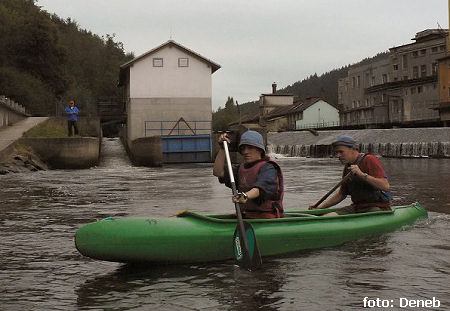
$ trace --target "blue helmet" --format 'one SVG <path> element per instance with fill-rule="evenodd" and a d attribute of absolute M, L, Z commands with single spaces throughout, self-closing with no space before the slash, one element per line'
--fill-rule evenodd
<path fill-rule="evenodd" d="M 265 148 L 263 138 L 261 134 L 256 131 L 250 130 L 248 130 L 242 134 L 240 140 L 238 148 L 240 152 L 242 146 L 244 145 L 248 145 L 259 148 L 260 149 L 265 153 Z"/>

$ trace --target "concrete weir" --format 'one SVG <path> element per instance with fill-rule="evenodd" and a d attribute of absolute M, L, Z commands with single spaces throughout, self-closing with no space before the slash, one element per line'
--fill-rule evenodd
<path fill-rule="evenodd" d="M 450 158 L 450 128 L 412 128 L 390 129 L 345 130 L 321 131 L 312 133 L 307 131 L 271 133 L 268 134 L 268 152 L 271 153 L 283 154 L 289 156 L 312 157 L 329 157 L 333 155 L 333 151 L 331 144 L 338 135 L 348 135 L 353 137 L 359 144 L 360 150 L 365 153 L 370 152 L 386 157 L 411 158 Z"/>
<path fill-rule="evenodd" d="M 99 137 L 72 137 L 70 138 L 21 138 L 18 143 L 32 148 L 35 153 L 38 154 L 40 159 L 46 163 L 53 169 L 78 169 L 89 168 L 98 165 L 100 153 L 100 142 Z"/>
<path fill-rule="evenodd" d="M 20 170 L 17 161 L 21 159 L 25 167 L 29 166 L 30 162 L 39 162 L 45 165 L 38 165 L 37 169 L 80 169 L 89 168 L 98 165 L 100 156 L 101 141 L 102 135 L 100 125 L 98 118 L 82 118 L 79 123 L 80 136 L 72 137 L 67 137 L 67 122 L 65 118 L 53 117 L 48 118 L 29 118 L 21 123 L 18 123 L 6 132 L 2 132 L 3 136 L 7 137 L 9 146 L 0 151 L 0 164 L 3 163 L 3 172 L 15 172 Z"/>
<path fill-rule="evenodd" d="M 163 156 L 161 146 L 161 136 L 152 136 L 150 137 L 144 137 L 138 138 L 132 141 L 128 147 L 128 151 L 131 160 L 134 165 L 138 166 L 142 166 L 157 167 L 162 165 L 163 161 Z"/>

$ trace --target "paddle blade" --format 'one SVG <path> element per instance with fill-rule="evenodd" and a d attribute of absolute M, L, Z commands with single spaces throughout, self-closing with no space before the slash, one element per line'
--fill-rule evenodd
<path fill-rule="evenodd" d="M 233 240 L 233 246 L 235 258 L 239 266 L 248 270 L 253 271 L 257 269 L 262 265 L 262 261 L 259 249 L 257 245 L 256 236 L 253 228 L 250 223 L 244 222 L 245 235 L 246 235 L 249 250 L 247 255 L 245 250 L 244 241 L 241 237 L 239 227 L 237 227 L 234 233 Z"/>

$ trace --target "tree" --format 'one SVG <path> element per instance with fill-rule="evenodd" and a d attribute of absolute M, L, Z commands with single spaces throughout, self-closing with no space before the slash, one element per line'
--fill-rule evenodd
<path fill-rule="evenodd" d="M 235 121 L 238 117 L 238 110 L 236 105 L 235 105 L 233 97 L 228 97 L 224 109 L 219 108 L 216 113 L 213 113 L 213 130 L 216 131 L 224 131 L 229 129 L 229 124 Z"/>
<path fill-rule="evenodd" d="M 123 44 L 115 41 L 114 35 L 98 36 L 87 30 L 82 30 L 76 22 L 69 18 L 65 20 L 40 9 L 33 0 L 1 0 L 0 5 L 0 38 L 2 45 L 0 52 L 0 86 L 1 94 L 14 99 L 35 114 L 46 115 L 55 111 L 55 105 L 62 100 L 73 98 L 83 107 L 82 112 L 95 112 L 97 99 L 101 97 L 113 97 L 121 101 L 121 90 L 117 88 L 117 83 L 120 65 L 133 58 L 133 54 L 125 54 Z"/>

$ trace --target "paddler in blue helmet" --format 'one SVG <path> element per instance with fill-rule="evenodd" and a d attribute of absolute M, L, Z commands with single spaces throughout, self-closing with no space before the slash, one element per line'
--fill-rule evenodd
<path fill-rule="evenodd" d="M 242 164 L 233 166 L 233 173 L 236 178 L 236 184 L 239 194 L 233 197 L 232 202 L 240 204 L 244 218 L 279 218 L 284 216 L 282 201 L 284 192 L 282 172 L 278 164 L 265 155 L 265 148 L 262 135 L 254 130 L 248 130 L 241 135 L 238 150 L 244 160 Z M 225 132 L 219 136 L 218 141 L 221 148 L 217 154 L 214 164 L 213 171 L 214 176 L 218 177 L 220 183 L 224 183 L 226 186 L 231 188 L 231 184 L 226 165 L 225 153 L 223 149 L 223 141 L 230 143 L 230 138 Z"/>

